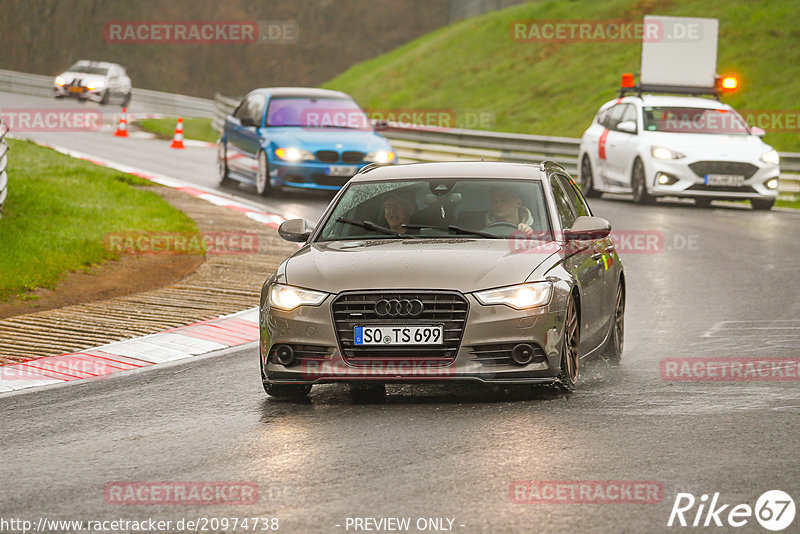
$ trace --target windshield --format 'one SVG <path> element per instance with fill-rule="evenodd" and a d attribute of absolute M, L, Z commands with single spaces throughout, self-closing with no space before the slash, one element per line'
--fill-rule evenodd
<path fill-rule="evenodd" d="M 268 126 L 284 126 L 314 128 L 334 127 L 364 130 L 372 130 L 372 125 L 368 117 L 355 102 L 349 99 L 337 98 L 314 98 L 292 97 L 282 98 L 278 97 L 270 99 L 267 121 Z"/>
<path fill-rule="evenodd" d="M 104 76 L 108 74 L 108 68 L 98 67 L 82 64 L 75 64 L 69 68 L 68 71 L 71 72 L 95 75 L 100 75 Z"/>
<path fill-rule="evenodd" d="M 431 179 L 354 183 L 349 184 L 326 220 L 316 241 L 353 240 L 357 239 L 438 238 L 459 236 L 480 239 L 498 239 L 516 237 L 520 229 L 533 231 L 535 235 L 548 235 L 550 230 L 541 183 L 537 181 L 490 179 Z"/>
<path fill-rule="evenodd" d="M 643 107 L 644 130 L 674 133 L 692 133 L 737 135 L 750 134 L 746 123 L 736 111 L 732 110 L 683 107 Z"/>

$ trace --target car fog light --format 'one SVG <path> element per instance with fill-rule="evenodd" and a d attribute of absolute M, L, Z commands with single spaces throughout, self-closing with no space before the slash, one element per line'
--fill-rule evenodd
<path fill-rule="evenodd" d="M 656 178 L 658 185 L 672 185 L 679 180 L 675 177 L 665 173 L 659 172 Z"/>
<path fill-rule="evenodd" d="M 764 184 L 767 189 L 774 190 L 778 188 L 779 182 L 778 178 L 772 178 L 768 180 Z"/>
<path fill-rule="evenodd" d="M 512 353 L 511 357 L 513 361 L 519 365 L 525 365 L 529 364 L 532 360 L 534 355 L 534 350 L 532 346 L 528 344 L 518 344 L 512 349 Z"/>
<path fill-rule="evenodd" d="M 278 345 L 275 350 L 275 358 L 277 362 L 285 366 L 290 365 L 294 360 L 294 356 L 293 349 L 288 345 Z"/>

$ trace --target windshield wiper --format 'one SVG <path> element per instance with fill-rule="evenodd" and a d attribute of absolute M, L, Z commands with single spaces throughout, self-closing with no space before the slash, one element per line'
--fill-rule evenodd
<path fill-rule="evenodd" d="M 473 235 L 493 239 L 502 239 L 502 236 L 500 236 L 480 231 L 466 229 L 455 225 L 441 226 L 430 225 L 408 224 L 404 224 L 403 227 L 411 229 L 420 229 L 425 228 L 446 231 L 452 231 L 458 234 L 467 235 Z"/>
<path fill-rule="evenodd" d="M 354 225 L 369 230 L 377 231 L 386 234 L 404 238 L 418 238 L 418 236 L 406 234 L 404 233 L 395 231 L 389 228 L 384 227 L 368 221 L 357 221 L 339 217 L 335 221 Z"/>

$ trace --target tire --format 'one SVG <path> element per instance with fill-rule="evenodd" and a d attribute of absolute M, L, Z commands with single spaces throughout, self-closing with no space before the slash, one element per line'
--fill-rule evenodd
<path fill-rule="evenodd" d="M 583 155 L 580 171 L 580 186 L 582 194 L 587 198 L 598 197 L 602 194 L 594 188 L 593 179 L 593 174 L 590 159 L 587 155 Z"/>
<path fill-rule="evenodd" d="M 280 399 L 294 400 L 306 398 L 311 389 L 311 385 L 278 384 L 271 384 L 266 382 L 262 382 L 265 391 L 269 396 Z"/>
<path fill-rule="evenodd" d="M 695 199 L 695 205 L 699 208 L 710 208 L 711 206 L 712 199 L 701 197 Z"/>
<path fill-rule="evenodd" d="M 107 88 L 103 93 L 99 103 L 102 105 L 104 105 L 108 104 L 109 100 L 109 91 Z"/>
<path fill-rule="evenodd" d="M 229 172 L 226 160 L 226 144 L 220 139 L 217 144 L 217 181 L 220 186 L 225 186 L 230 185 L 232 181 L 229 177 Z"/>
<path fill-rule="evenodd" d="M 256 179 L 256 189 L 259 195 L 265 197 L 269 196 L 272 191 L 269 175 L 269 167 L 266 156 L 266 154 L 263 150 L 258 153 L 258 167 Z"/>
<path fill-rule="evenodd" d="M 645 173 L 644 166 L 641 159 L 637 158 L 634 162 L 631 178 L 631 184 L 633 191 L 633 198 L 635 203 L 642 204 L 649 204 L 653 203 L 654 199 L 647 191 L 645 179 Z"/>
<path fill-rule="evenodd" d="M 624 322 L 625 300 L 625 291 L 621 282 L 617 287 L 614 312 L 614 321 L 612 325 L 612 330 L 603 352 L 604 357 L 610 364 L 617 365 L 620 363 L 624 346 Z"/>
<path fill-rule="evenodd" d="M 367 403 L 377 403 L 385 401 L 386 391 L 385 383 L 372 383 L 366 384 L 358 383 L 354 383 L 349 386 L 351 397 L 354 403 L 358 404 Z"/>
<path fill-rule="evenodd" d="M 751 204 L 753 209 L 761 211 L 767 211 L 771 209 L 774 205 L 775 201 L 774 199 L 751 199 Z"/>
<path fill-rule="evenodd" d="M 579 351 L 580 343 L 580 326 L 576 304 L 574 299 L 571 295 L 568 300 L 562 340 L 562 344 L 560 370 L 557 378 L 557 382 L 564 391 L 571 392 L 575 390 L 579 378 L 580 366 L 580 355 Z"/>
<path fill-rule="evenodd" d="M 122 107 L 126 108 L 129 106 L 131 99 L 132 95 L 129 91 L 125 96 L 121 103 Z"/>

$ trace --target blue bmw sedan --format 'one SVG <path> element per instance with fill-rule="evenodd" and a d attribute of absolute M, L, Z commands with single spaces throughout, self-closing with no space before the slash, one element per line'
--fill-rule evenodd
<path fill-rule="evenodd" d="M 219 184 L 224 185 L 237 181 L 254 184 L 260 195 L 267 196 L 276 188 L 285 187 L 330 190 L 338 190 L 363 167 L 370 163 L 396 163 L 396 154 L 387 140 L 376 132 L 368 116 L 346 93 L 312 88 L 261 88 L 250 92 L 226 119 L 221 137 L 218 142 L 217 169 Z"/>

